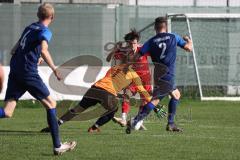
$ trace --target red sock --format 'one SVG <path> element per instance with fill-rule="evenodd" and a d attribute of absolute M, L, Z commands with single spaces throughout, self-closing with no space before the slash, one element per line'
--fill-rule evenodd
<path fill-rule="evenodd" d="M 130 109 L 130 105 L 129 102 L 123 101 L 122 106 L 122 113 L 124 113 L 128 114 Z"/>

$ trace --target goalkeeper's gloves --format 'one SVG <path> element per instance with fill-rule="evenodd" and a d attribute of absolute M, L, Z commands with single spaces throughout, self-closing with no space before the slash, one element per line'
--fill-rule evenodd
<path fill-rule="evenodd" d="M 154 108 L 154 112 L 155 112 L 157 117 L 160 119 L 164 117 L 166 117 L 167 113 L 165 110 L 166 107 L 163 105 L 159 105 Z"/>

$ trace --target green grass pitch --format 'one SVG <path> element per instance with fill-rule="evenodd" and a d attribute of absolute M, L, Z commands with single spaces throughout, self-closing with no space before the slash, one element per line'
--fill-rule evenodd
<path fill-rule="evenodd" d="M 52 142 L 49 134 L 39 133 L 39 130 L 46 126 L 46 114 L 43 108 L 38 107 L 38 103 L 34 108 L 31 101 L 21 102 L 19 106 L 26 106 L 17 108 L 12 119 L 0 119 L 0 160 L 16 160 L 20 159 L 25 160 L 33 160 L 37 159 L 42 160 L 56 159 L 63 160 L 71 160 L 75 159 L 86 160 L 174 160 L 240 160 L 240 127 L 239 123 L 240 115 L 240 102 L 203 102 L 186 99 L 181 101 L 180 105 L 178 109 L 177 122 L 184 129 L 184 133 L 170 133 L 165 131 L 166 120 L 158 120 L 152 115 L 146 120 L 145 125 L 149 130 L 134 132 L 130 135 L 125 135 L 125 129 L 111 122 L 101 128 L 103 132 L 96 134 L 88 134 L 87 129 L 94 121 L 86 121 L 82 122 L 74 121 L 67 123 L 60 128 L 62 140 L 76 140 L 78 144 L 75 150 L 58 157 L 52 155 Z M 132 112 L 137 112 L 134 108 Z"/>

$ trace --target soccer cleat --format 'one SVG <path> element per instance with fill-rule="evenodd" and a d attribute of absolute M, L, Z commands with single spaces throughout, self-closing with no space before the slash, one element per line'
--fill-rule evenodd
<path fill-rule="evenodd" d="M 74 141 L 70 142 L 66 142 L 62 144 L 61 144 L 60 148 L 54 148 L 54 155 L 61 155 L 66 152 L 69 151 L 73 150 L 76 146 L 77 143 Z"/>
<path fill-rule="evenodd" d="M 133 129 L 132 124 L 133 126 L 133 119 L 132 119 L 127 122 L 127 126 L 126 131 L 125 129 L 126 134 L 131 134 L 131 132 Z"/>
<path fill-rule="evenodd" d="M 125 127 L 127 125 L 127 121 L 126 120 L 122 120 L 121 118 L 114 117 L 112 118 L 113 122 L 114 122 L 118 124 L 122 127 Z"/>
<path fill-rule="evenodd" d="M 48 127 L 44 128 L 39 132 L 44 133 L 49 133 L 50 132 L 50 128 Z"/>
<path fill-rule="evenodd" d="M 88 129 L 88 133 L 92 133 L 97 132 L 97 133 L 101 131 L 100 128 L 96 127 L 91 127 Z"/>
<path fill-rule="evenodd" d="M 182 132 L 184 131 L 180 128 L 178 128 L 174 123 L 172 124 L 167 124 L 166 131 L 175 132 Z"/>

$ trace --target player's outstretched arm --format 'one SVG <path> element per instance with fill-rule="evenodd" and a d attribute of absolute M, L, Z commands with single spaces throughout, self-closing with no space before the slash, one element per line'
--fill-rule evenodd
<path fill-rule="evenodd" d="M 41 43 L 41 55 L 44 60 L 52 70 L 59 81 L 60 80 L 62 79 L 60 74 L 59 71 L 58 71 L 56 66 L 55 66 L 51 56 L 48 50 L 48 45 L 47 41 L 43 40 Z"/>
<path fill-rule="evenodd" d="M 129 66 L 129 71 L 127 75 L 127 76 L 133 80 L 134 85 L 138 86 L 137 87 L 138 92 L 143 94 L 145 98 L 146 101 L 149 102 L 151 101 L 152 97 L 148 92 L 143 86 L 142 81 L 138 74 L 130 67 Z"/>
<path fill-rule="evenodd" d="M 193 49 L 192 44 L 192 40 L 187 36 L 183 36 L 183 39 L 187 42 L 184 46 L 183 49 L 188 52 L 192 52 L 192 47 Z"/>

